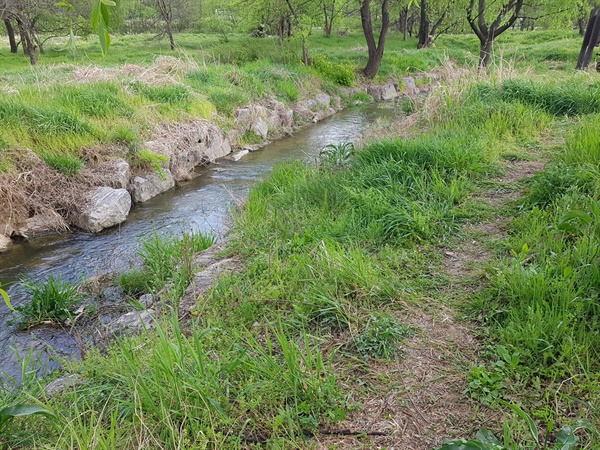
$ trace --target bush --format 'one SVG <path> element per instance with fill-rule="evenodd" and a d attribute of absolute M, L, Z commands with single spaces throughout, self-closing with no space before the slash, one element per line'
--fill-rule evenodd
<path fill-rule="evenodd" d="M 84 164 L 82 160 L 76 155 L 68 153 L 48 152 L 44 152 L 41 156 L 44 161 L 52 168 L 68 176 L 76 175 L 80 172 Z"/>
<path fill-rule="evenodd" d="M 327 78 L 343 86 L 351 86 L 354 80 L 354 72 L 353 67 L 347 64 L 333 63 L 328 59 L 326 55 L 320 54 L 315 54 L 311 61 L 312 66 L 320 73 Z"/>

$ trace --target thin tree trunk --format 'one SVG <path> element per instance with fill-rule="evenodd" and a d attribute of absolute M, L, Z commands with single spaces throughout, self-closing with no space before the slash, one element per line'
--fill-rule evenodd
<path fill-rule="evenodd" d="M 382 5 L 382 24 L 378 42 L 376 45 L 373 30 L 370 9 L 370 0 L 363 0 L 361 7 L 361 20 L 363 30 L 367 43 L 369 59 L 362 73 L 368 78 L 371 79 L 375 77 L 379 69 L 384 52 L 385 43 L 389 26 L 389 13 L 388 8 L 389 4 L 389 0 L 383 0 Z"/>
<path fill-rule="evenodd" d="M 167 25 L 167 32 L 169 39 L 170 44 L 170 48 L 173 52 L 175 49 L 175 45 L 171 22 L 168 22 Z"/>
<path fill-rule="evenodd" d="M 15 53 L 15 55 L 18 51 L 18 47 L 16 42 L 14 29 L 9 19 L 5 18 L 4 21 L 8 36 L 10 45 L 10 49 L 11 53 Z"/>
<path fill-rule="evenodd" d="M 479 71 L 485 71 L 489 65 L 493 44 L 493 38 L 488 37 L 485 41 L 481 41 L 480 44 L 479 67 Z"/>
<path fill-rule="evenodd" d="M 427 0 L 421 0 L 420 7 L 420 22 L 418 38 L 418 49 L 427 48 L 429 41 L 429 37 L 430 23 L 427 16 Z"/>
<path fill-rule="evenodd" d="M 33 38 L 32 38 L 30 29 L 27 27 L 25 22 L 21 19 L 17 17 L 17 23 L 21 39 L 21 43 L 23 48 L 24 54 L 29 57 L 31 66 L 38 64 L 37 63 L 36 46 L 35 46 Z"/>

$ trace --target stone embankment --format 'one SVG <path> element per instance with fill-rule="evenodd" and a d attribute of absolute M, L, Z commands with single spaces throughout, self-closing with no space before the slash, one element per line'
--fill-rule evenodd
<path fill-rule="evenodd" d="M 57 207 L 50 208 L 43 214 L 35 213 L 30 216 L 11 214 L 0 220 L 0 252 L 7 249 L 13 237 L 25 239 L 31 235 L 51 230 L 65 229 L 71 226 L 94 233 L 119 224 L 125 221 L 133 204 L 146 201 L 172 188 L 179 182 L 191 179 L 197 166 L 204 165 L 231 154 L 230 158 L 237 161 L 250 151 L 255 150 L 262 145 L 251 145 L 240 148 L 238 143 L 249 137 L 256 140 L 276 139 L 292 132 L 295 128 L 320 121 L 344 108 L 341 97 L 321 93 L 314 98 L 302 100 L 291 106 L 287 106 L 277 100 L 270 100 L 235 110 L 234 128 L 226 134 L 219 126 L 206 120 L 195 120 L 185 123 L 158 125 L 151 141 L 146 142 L 144 147 L 156 154 L 163 156 L 160 170 L 142 172 L 138 169 L 134 170 L 124 159 L 118 158 L 88 165 L 79 176 L 82 181 L 79 186 L 76 179 L 68 182 L 75 185 L 74 194 L 70 196 L 69 205 L 59 212 Z M 420 93 L 412 77 L 405 77 L 401 89 L 397 83 L 348 89 L 342 94 L 348 98 L 360 91 L 367 93 L 377 102 L 392 100 L 399 97 L 401 91 L 404 96 L 413 96 Z"/>

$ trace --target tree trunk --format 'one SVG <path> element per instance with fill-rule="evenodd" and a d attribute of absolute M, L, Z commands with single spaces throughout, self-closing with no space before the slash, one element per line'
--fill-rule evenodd
<path fill-rule="evenodd" d="M 368 62 L 363 70 L 363 74 L 370 79 L 374 78 L 377 74 L 383 57 L 386 38 L 389 27 L 389 13 L 388 8 L 389 4 L 389 0 L 383 0 L 382 5 L 382 24 L 378 42 L 376 45 L 373 30 L 370 9 L 371 0 L 363 0 L 360 11 L 363 31 L 367 42 L 368 52 Z"/>
<path fill-rule="evenodd" d="M 486 40 L 480 42 L 479 68 L 480 71 L 484 71 L 488 68 L 490 60 L 493 44 L 493 38 L 488 37 Z"/>
<path fill-rule="evenodd" d="M 167 22 L 167 32 L 169 39 L 170 44 L 170 48 L 173 52 L 175 49 L 175 44 L 173 34 L 172 26 L 171 22 Z"/>
<path fill-rule="evenodd" d="M 325 37 L 331 37 L 332 29 L 333 15 L 333 11 L 331 17 L 328 13 L 327 7 L 324 3 L 323 7 L 324 17 L 325 21 L 324 32 Z"/>
<path fill-rule="evenodd" d="M 418 49 L 427 48 L 429 44 L 429 40 L 430 22 L 427 16 L 427 0 L 421 0 L 420 7 L 420 22 L 418 38 Z"/>
<path fill-rule="evenodd" d="M 310 62 L 309 58 L 308 49 L 306 44 L 306 40 L 304 37 L 302 40 L 302 56 L 303 62 L 305 66 L 308 66 Z"/>
<path fill-rule="evenodd" d="M 16 53 L 18 52 L 18 48 L 15 37 L 14 29 L 10 21 L 10 20 L 5 18 L 4 21 L 8 36 L 10 45 L 10 52 L 12 53 Z"/>
<path fill-rule="evenodd" d="M 600 42 L 600 10 L 593 10 L 590 15 L 588 24 L 582 45 L 576 68 L 579 69 L 585 69 L 591 61 L 594 47 Z"/>
<path fill-rule="evenodd" d="M 408 26 L 409 12 L 407 7 L 406 7 L 402 9 L 403 19 L 403 40 L 406 41 L 407 39 Z"/>
<path fill-rule="evenodd" d="M 21 39 L 21 43 L 23 48 L 24 54 L 29 57 L 31 66 L 38 64 L 37 63 L 36 47 L 33 40 L 31 30 L 27 27 L 27 23 L 21 19 L 17 17 L 17 26 L 18 26 Z"/>

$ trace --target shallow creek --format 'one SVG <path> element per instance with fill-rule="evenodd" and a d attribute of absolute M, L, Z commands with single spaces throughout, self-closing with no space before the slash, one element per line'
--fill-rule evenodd
<path fill-rule="evenodd" d="M 379 104 L 347 109 L 317 124 L 304 128 L 293 135 L 271 143 L 258 151 L 250 153 L 237 162 L 224 159 L 200 169 L 194 179 L 133 208 L 126 222 L 117 227 L 95 234 L 79 232 L 41 236 L 16 245 L 5 254 L 0 255 L 0 281 L 8 291 L 14 306 L 28 300 L 17 282 L 23 276 L 41 280 L 53 273 L 66 280 L 79 280 L 108 273 L 123 271 L 136 261 L 136 248 L 140 240 L 155 230 L 160 233 L 175 233 L 191 230 L 209 231 L 221 237 L 228 231 L 230 210 L 236 203 L 245 199 L 250 187 L 265 176 L 275 164 L 292 160 L 314 161 L 320 151 L 326 144 L 356 141 L 364 130 L 378 118 L 391 117 L 399 112 L 393 106 Z M 57 367 L 56 359 L 67 356 L 79 356 L 80 352 L 76 337 L 65 330 L 43 326 L 20 332 L 7 324 L 12 314 L 0 301 L 0 373 L 14 378 L 20 383 L 21 373 L 19 361 L 31 351 L 33 357 L 32 370 L 49 370 Z M 115 288 L 115 301 L 120 300 Z"/>

